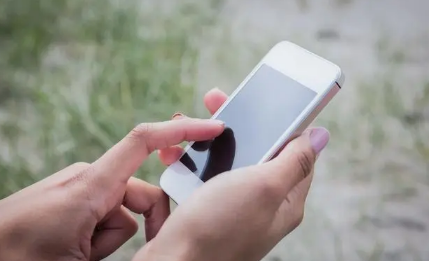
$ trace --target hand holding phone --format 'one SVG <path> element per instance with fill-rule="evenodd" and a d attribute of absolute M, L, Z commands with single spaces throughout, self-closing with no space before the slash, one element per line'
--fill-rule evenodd
<path fill-rule="evenodd" d="M 316 156 L 327 144 L 330 135 L 323 127 L 307 131 L 299 137 L 288 144 L 282 152 L 274 159 L 269 162 L 254 166 L 232 170 L 222 175 L 218 175 L 201 187 L 195 190 L 186 203 L 179 206 L 168 218 L 155 238 L 138 253 L 134 260 L 150 260 L 225 261 L 259 261 L 284 237 L 300 224 L 303 217 L 305 202 L 312 178 L 312 172 Z"/>
<path fill-rule="evenodd" d="M 160 183 L 163 189 L 176 203 L 180 204 L 190 197 L 194 191 L 216 175 L 232 170 L 264 163 L 272 159 L 287 142 L 303 132 L 335 95 L 339 91 L 344 80 L 344 76 L 338 66 L 290 42 L 281 42 L 272 48 L 251 72 L 215 114 L 211 118 L 221 120 L 227 124 L 224 133 L 212 140 L 192 143 L 187 146 L 181 158 L 166 169 L 161 178 Z"/>

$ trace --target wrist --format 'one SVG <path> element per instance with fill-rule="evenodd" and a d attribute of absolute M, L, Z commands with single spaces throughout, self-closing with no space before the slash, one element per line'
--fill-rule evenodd
<path fill-rule="evenodd" d="M 20 244 L 19 239 L 14 242 L 13 231 L 15 230 L 13 222 L 10 222 L 10 219 L 7 218 L 4 214 L 0 220 L 0 260 L 20 260 L 18 257 L 24 253 L 26 252 L 24 251 L 20 251 L 23 249 L 17 249 L 17 247 L 21 245 Z M 0 211 L 1 212 L 6 213 L 1 210 Z"/>

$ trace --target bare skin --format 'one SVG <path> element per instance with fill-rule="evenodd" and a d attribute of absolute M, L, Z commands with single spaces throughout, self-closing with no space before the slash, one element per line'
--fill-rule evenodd
<path fill-rule="evenodd" d="M 136 255 L 134 260 L 259 260 L 280 240 L 297 226 L 302 219 L 305 200 L 311 182 L 313 166 L 317 154 L 327 144 L 328 133 L 321 129 L 307 132 L 289 144 L 277 158 L 266 164 L 232 171 L 218 176 L 196 191 L 192 197 L 169 217 L 170 213 L 168 197 L 157 187 L 132 177 L 135 172 L 153 151 L 158 150 L 161 161 L 168 165 L 178 159 L 182 149 L 176 145 L 185 140 L 205 140 L 214 138 L 223 131 L 223 123 L 211 120 L 191 119 L 180 115 L 172 121 L 139 125 L 122 140 L 93 163 L 78 163 L 68 167 L 33 185 L 14 194 L 0 202 L 0 260 L 100 260 L 112 253 L 136 233 L 138 226 L 130 211 L 145 216 L 146 238 L 150 241 Z M 205 103 L 211 113 L 215 112 L 226 99 L 226 95 L 217 89 L 206 94 Z"/>

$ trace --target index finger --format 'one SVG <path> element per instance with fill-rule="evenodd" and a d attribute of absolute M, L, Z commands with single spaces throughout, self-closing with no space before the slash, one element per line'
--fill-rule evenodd
<path fill-rule="evenodd" d="M 184 141 L 199 141 L 212 139 L 221 134 L 224 128 L 224 123 L 216 120 L 207 120 L 199 119 L 186 118 L 179 120 L 154 123 L 148 123 L 140 124 L 135 128 L 123 139 L 92 164 L 92 176 L 99 181 L 103 181 L 103 186 L 108 185 L 104 183 L 115 183 L 119 182 L 126 184 L 128 180 L 137 170 L 143 162 L 154 150 L 169 147 L 180 143 Z"/>

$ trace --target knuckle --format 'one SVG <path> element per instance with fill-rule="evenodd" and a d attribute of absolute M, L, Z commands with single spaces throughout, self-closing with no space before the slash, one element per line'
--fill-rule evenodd
<path fill-rule="evenodd" d="M 73 164 L 72 163 L 71 168 L 79 170 L 84 170 L 90 167 L 91 165 L 91 164 L 84 162 L 78 162 Z"/>
<path fill-rule="evenodd" d="M 144 143 L 148 150 L 151 150 L 151 140 L 154 128 L 154 124 L 152 123 L 140 123 L 130 132 L 129 137 L 133 140 L 140 143 Z"/>
<path fill-rule="evenodd" d="M 146 190 L 147 194 L 152 202 L 158 202 L 161 198 L 165 196 L 165 194 L 163 190 L 159 187 L 157 186 L 144 181 L 139 180 L 138 182 L 144 183 L 146 187 Z"/>
<path fill-rule="evenodd" d="M 264 196 L 269 195 L 271 194 L 273 189 L 272 188 L 272 184 L 269 182 L 266 181 L 258 183 L 257 187 L 257 191 L 258 191 L 260 195 Z"/>
<path fill-rule="evenodd" d="M 154 193 L 154 194 L 156 198 L 160 198 L 164 196 L 164 194 L 163 190 L 159 187 L 153 185 Z"/>
<path fill-rule="evenodd" d="M 298 227 L 298 226 L 302 224 L 304 217 L 304 207 L 301 207 L 301 206 L 295 210 L 293 214 L 293 218 L 292 229 L 294 229 Z"/>
<path fill-rule="evenodd" d="M 165 193 L 160 187 L 154 186 L 153 195 L 153 202 L 160 202 L 166 199 L 168 200 L 169 199 L 167 195 Z"/>
<path fill-rule="evenodd" d="M 259 166 L 253 166 L 243 169 L 243 172 L 246 173 L 246 182 L 251 185 L 252 189 L 257 197 L 261 199 L 261 201 L 276 202 L 279 200 L 284 198 L 284 192 L 285 194 L 283 183 L 274 175 L 262 175 L 267 172 L 270 172 L 274 169 L 268 168 L 265 166 L 261 165 Z"/>
<path fill-rule="evenodd" d="M 96 190 L 95 192 L 93 185 L 95 181 L 93 178 L 94 170 L 91 164 L 82 162 L 72 164 L 76 167 L 61 183 L 61 188 L 66 194 L 68 198 L 73 198 L 75 202 L 84 202 L 83 206 L 84 205 L 87 209 L 91 217 L 96 217 L 97 220 L 101 220 L 103 215 L 99 213 L 106 212 L 101 205 L 96 202 L 97 198 Z"/>
<path fill-rule="evenodd" d="M 129 238 L 130 237 L 134 236 L 137 232 L 139 227 L 138 223 L 135 219 L 131 219 L 128 225 L 128 230 L 127 228 L 128 234 Z"/>
<path fill-rule="evenodd" d="M 301 152 L 294 154 L 296 158 L 295 159 L 296 165 L 297 163 L 298 171 L 299 173 L 302 178 L 303 179 L 309 175 L 313 169 L 314 161 L 312 157 L 309 153 L 305 152 Z"/>
<path fill-rule="evenodd" d="M 277 198 L 283 197 L 284 192 L 280 182 L 276 180 L 270 178 L 266 178 L 262 179 L 262 177 L 259 182 L 257 184 L 257 190 L 259 195 L 263 197 L 268 198 L 271 200 Z"/>
<path fill-rule="evenodd" d="M 140 139 L 144 139 L 148 138 L 151 134 L 153 129 L 153 124 L 151 123 L 140 123 L 131 131 L 130 136 L 133 138 Z"/>
<path fill-rule="evenodd" d="M 72 185 L 78 184 L 86 186 L 88 182 L 87 177 L 91 176 L 90 172 L 91 172 L 90 166 L 92 165 L 88 164 L 84 164 L 76 163 L 72 165 L 76 168 L 74 168 L 74 171 L 67 183 L 67 184 Z"/>

